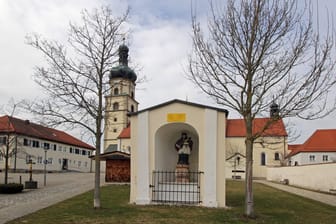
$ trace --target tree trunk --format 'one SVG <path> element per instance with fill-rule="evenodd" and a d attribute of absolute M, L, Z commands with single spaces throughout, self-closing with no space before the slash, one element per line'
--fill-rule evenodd
<path fill-rule="evenodd" d="M 94 207 L 95 209 L 99 209 L 101 207 L 100 194 L 100 137 L 97 136 L 95 159 L 95 178 L 94 195 Z M 98 135 L 98 134 L 99 133 L 95 134 Z"/>
<path fill-rule="evenodd" d="M 4 183 L 7 184 L 8 182 L 8 168 L 9 152 L 9 136 L 8 134 L 6 141 L 6 146 L 5 161 L 5 176 Z"/>
<path fill-rule="evenodd" d="M 252 140 L 247 138 L 245 144 L 246 142 L 246 171 L 245 182 L 246 180 L 245 189 L 245 215 L 248 217 L 254 217 L 254 211 L 253 192 L 253 142 Z"/>
<path fill-rule="evenodd" d="M 254 210 L 253 189 L 253 143 L 254 141 L 252 135 L 253 137 L 253 120 L 249 113 L 245 118 L 246 130 L 246 137 L 245 141 L 246 151 L 246 171 L 245 182 L 246 180 L 245 189 L 245 215 L 250 218 L 254 218 L 255 214 L 254 215 Z"/>

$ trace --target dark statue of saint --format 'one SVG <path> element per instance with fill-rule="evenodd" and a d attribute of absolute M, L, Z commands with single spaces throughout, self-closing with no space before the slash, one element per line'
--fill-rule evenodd
<path fill-rule="evenodd" d="M 178 158 L 178 163 L 176 164 L 189 165 L 189 156 L 192 150 L 193 142 L 191 139 L 191 137 L 188 137 L 186 133 L 182 133 L 180 138 L 176 141 L 175 146 L 175 148 L 178 152 L 179 157 Z"/>

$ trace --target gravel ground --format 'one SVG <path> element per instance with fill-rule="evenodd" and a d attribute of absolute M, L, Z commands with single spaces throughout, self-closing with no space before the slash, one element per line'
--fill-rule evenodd
<path fill-rule="evenodd" d="M 47 183 L 44 187 L 44 174 L 33 174 L 33 180 L 38 182 L 38 189 L 32 190 L 24 190 L 23 193 L 10 195 L 0 194 L 0 224 L 5 223 L 16 218 L 29 214 L 46 207 L 90 190 L 94 188 L 94 173 L 72 173 L 57 173 L 47 174 Z M 29 179 L 29 175 L 25 173 L 15 174 L 10 172 L 8 183 L 14 182 L 18 183 L 21 175 L 22 179 L 22 184 Z M 0 183 L 4 183 L 4 173 L 0 173 Z M 104 173 L 101 176 L 101 184 L 104 185 Z"/>

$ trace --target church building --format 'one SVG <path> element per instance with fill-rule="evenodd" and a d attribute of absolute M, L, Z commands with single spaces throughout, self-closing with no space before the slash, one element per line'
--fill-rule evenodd
<path fill-rule="evenodd" d="M 243 177 L 245 171 L 244 164 L 245 153 L 244 146 L 245 128 L 243 119 L 228 119 L 229 112 L 225 109 L 179 100 L 173 100 L 138 111 L 138 103 L 135 99 L 135 82 L 137 77 L 133 70 L 128 67 L 128 47 L 122 44 L 119 49 L 119 65 L 111 70 L 110 78 L 111 92 L 106 98 L 106 109 L 104 147 L 105 151 L 101 157 L 106 160 L 106 181 L 128 180 L 131 184 L 130 202 L 138 204 L 194 204 L 209 207 L 225 207 L 225 178 Z M 255 143 L 254 157 L 255 161 L 254 168 L 255 177 L 266 178 L 266 166 L 280 166 L 282 157 L 284 158 L 287 153 L 287 135 L 283 121 L 279 120 L 270 126 Z M 259 131 L 277 112 L 278 107 L 274 103 L 270 118 L 255 118 L 254 131 Z"/>

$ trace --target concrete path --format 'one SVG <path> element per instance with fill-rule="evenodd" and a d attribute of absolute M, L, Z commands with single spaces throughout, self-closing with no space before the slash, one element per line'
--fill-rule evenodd
<path fill-rule="evenodd" d="M 55 173 L 51 174 L 47 174 L 47 185 L 43 187 L 44 179 L 43 174 L 33 174 L 33 180 L 38 181 L 38 190 L 24 190 L 24 193 L 10 195 L 0 194 L 0 224 L 2 224 L 14 219 L 21 217 L 65 200 L 74 196 L 91 190 L 94 186 L 94 173 Z M 19 182 L 19 176 L 22 175 L 22 182 L 28 180 L 28 174 L 17 174 L 9 173 L 9 182 Z M 4 174 L 0 172 L 0 183 L 2 183 Z M 101 177 L 101 184 L 104 184 L 104 174 Z"/>
<path fill-rule="evenodd" d="M 325 194 L 299 188 L 282 184 L 275 183 L 263 180 L 256 180 L 255 182 L 261 183 L 272 187 L 275 188 L 291 193 L 307 198 L 324 203 L 329 205 L 336 206 L 336 195 Z"/>

